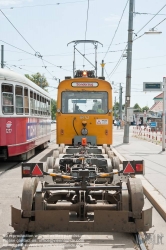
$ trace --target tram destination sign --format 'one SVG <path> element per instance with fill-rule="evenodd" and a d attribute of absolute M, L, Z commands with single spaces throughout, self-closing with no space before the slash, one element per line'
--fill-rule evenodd
<path fill-rule="evenodd" d="M 143 82 L 143 91 L 162 91 L 162 82 Z"/>

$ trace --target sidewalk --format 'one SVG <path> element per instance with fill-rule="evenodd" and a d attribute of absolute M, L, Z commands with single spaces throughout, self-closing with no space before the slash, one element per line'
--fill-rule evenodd
<path fill-rule="evenodd" d="M 115 126 L 113 132 L 113 147 L 127 160 L 144 160 L 145 162 L 145 179 L 151 183 L 162 195 L 166 200 L 166 151 L 162 152 L 162 149 L 160 145 L 156 145 L 151 142 L 146 141 L 138 138 L 132 137 L 132 127 L 130 127 L 130 131 L 129 144 L 123 144 L 123 136 L 124 130 L 122 129 L 117 130 Z"/>

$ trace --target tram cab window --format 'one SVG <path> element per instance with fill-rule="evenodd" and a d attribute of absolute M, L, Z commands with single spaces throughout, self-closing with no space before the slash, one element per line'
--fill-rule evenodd
<path fill-rule="evenodd" d="M 33 97 L 33 93 L 34 92 L 30 91 L 30 114 L 32 115 L 34 112 L 34 107 L 33 103 L 34 101 Z"/>
<path fill-rule="evenodd" d="M 25 114 L 29 114 L 29 97 L 28 88 L 24 88 L 24 112 Z"/>
<path fill-rule="evenodd" d="M 2 84 L 2 112 L 5 114 L 13 114 L 14 112 L 13 97 L 13 85 L 6 84 Z"/>
<path fill-rule="evenodd" d="M 18 86 L 18 84 L 15 88 L 15 92 L 16 104 L 16 114 L 23 114 L 23 88 L 22 86 Z"/>
<path fill-rule="evenodd" d="M 62 92 L 62 113 L 73 113 L 100 114 L 102 113 L 105 114 L 108 112 L 108 93 L 103 91 L 90 91 L 86 92 L 82 91 L 73 92 L 65 91 L 67 92 Z"/>

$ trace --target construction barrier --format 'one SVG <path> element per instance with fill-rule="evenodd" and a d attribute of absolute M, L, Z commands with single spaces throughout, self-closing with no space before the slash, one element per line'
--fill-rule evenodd
<path fill-rule="evenodd" d="M 160 145 L 162 144 L 162 131 L 155 131 L 150 128 L 151 127 L 139 126 L 134 126 L 133 128 L 133 132 L 132 136 L 136 137 L 140 139 L 146 140 L 153 143 Z"/>

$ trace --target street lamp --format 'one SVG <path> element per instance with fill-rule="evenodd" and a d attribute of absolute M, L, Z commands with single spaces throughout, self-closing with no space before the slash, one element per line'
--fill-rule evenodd
<path fill-rule="evenodd" d="M 163 32 L 159 31 L 158 31 L 153 28 L 148 31 L 143 33 L 146 34 L 161 34 Z"/>

